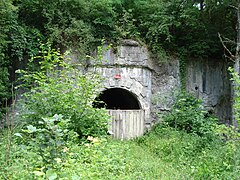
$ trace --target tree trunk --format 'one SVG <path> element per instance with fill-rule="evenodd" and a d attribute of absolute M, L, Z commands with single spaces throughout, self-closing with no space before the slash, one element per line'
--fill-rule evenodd
<path fill-rule="evenodd" d="M 239 67 L 240 51 L 240 0 L 238 0 L 237 11 L 237 27 L 236 25 L 237 32 L 237 41 L 236 52 L 236 56 L 235 54 L 236 60 L 235 59 L 236 68 L 238 69 L 235 69 L 238 74 L 239 72 Z"/>
<path fill-rule="evenodd" d="M 237 3 L 237 23 L 236 27 L 237 33 L 237 41 L 236 50 L 234 66 L 234 72 L 236 72 L 239 76 L 240 74 L 240 67 L 239 63 L 240 59 L 240 0 L 238 0 Z M 238 120 L 237 122 L 238 117 L 235 117 L 239 115 L 238 114 L 234 109 L 234 102 L 235 104 L 234 100 L 236 95 L 234 88 L 235 85 L 233 83 L 232 92 L 232 102 L 233 106 L 232 104 L 233 121 L 233 125 L 236 127 L 238 127 Z"/>

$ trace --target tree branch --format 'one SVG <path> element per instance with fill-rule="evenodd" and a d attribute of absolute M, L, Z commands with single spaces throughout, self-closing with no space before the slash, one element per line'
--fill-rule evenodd
<path fill-rule="evenodd" d="M 236 45 L 238 44 L 234 41 L 228 38 L 224 37 L 222 38 L 224 39 L 223 42 L 225 43 L 229 43 L 235 45 Z"/>
<path fill-rule="evenodd" d="M 227 56 L 226 54 L 224 55 L 233 61 L 235 61 L 236 58 L 232 53 L 226 46 L 224 43 L 224 42 L 219 32 L 218 33 L 218 34 L 220 41 L 222 44 L 224 48 L 230 56 Z"/>
<path fill-rule="evenodd" d="M 239 9 L 235 6 L 231 5 L 229 5 L 229 7 L 234 8 L 236 10 L 237 10 Z"/>

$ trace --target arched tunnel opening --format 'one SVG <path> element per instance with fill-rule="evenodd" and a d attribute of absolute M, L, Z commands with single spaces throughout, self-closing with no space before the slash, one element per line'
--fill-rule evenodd
<path fill-rule="evenodd" d="M 108 89 L 102 92 L 99 97 L 97 97 L 93 104 L 94 107 L 97 108 L 102 108 L 104 107 L 108 109 L 120 109 L 122 110 L 141 109 L 140 104 L 136 96 L 127 90 L 120 88 L 110 88 L 112 89 Z"/>

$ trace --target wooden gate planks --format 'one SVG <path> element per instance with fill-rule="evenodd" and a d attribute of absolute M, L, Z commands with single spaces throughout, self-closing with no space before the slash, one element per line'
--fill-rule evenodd
<path fill-rule="evenodd" d="M 144 124 L 145 114 L 144 110 L 108 110 L 109 115 L 111 116 L 111 120 L 112 120 L 110 124 L 109 131 L 112 132 L 112 136 L 115 138 L 124 139 L 128 139 L 136 137 L 143 135 L 144 131 Z"/>

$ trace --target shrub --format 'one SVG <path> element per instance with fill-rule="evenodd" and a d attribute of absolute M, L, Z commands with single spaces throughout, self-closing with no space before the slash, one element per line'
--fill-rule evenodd
<path fill-rule="evenodd" d="M 213 134 L 214 123 L 215 125 L 216 123 L 216 118 L 212 117 L 208 115 L 207 111 L 205 111 L 200 100 L 195 98 L 194 96 L 185 92 L 183 92 L 178 95 L 175 103 L 170 111 L 170 113 L 165 116 L 164 121 L 168 126 L 176 128 L 176 129 L 185 131 L 188 133 L 194 133 L 201 136 L 209 135 Z"/>
<path fill-rule="evenodd" d="M 96 136 L 105 135 L 107 131 L 107 127 L 108 115 L 104 109 L 96 109 L 92 107 L 92 103 L 98 92 L 99 87 L 100 89 L 101 79 L 97 73 L 89 73 L 83 74 L 82 71 L 75 67 L 66 63 L 62 56 L 59 52 L 48 47 L 47 48 L 42 46 L 42 54 L 38 58 L 40 66 L 40 71 L 31 72 L 21 71 L 23 75 L 22 78 L 24 82 L 24 85 L 30 87 L 30 91 L 23 94 L 23 98 L 24 96 L 22 111 L 20 115 L 22 120 L 28 125 L 30 124 L 39 128 L 39 122 L 44 118 L 52 117 L 56 114 L 60 114 L 63 115 L 64 119 L 69 119 L 69 128 L 78 133 L 79 137 L 82 138 L 89 136 Z"/>

